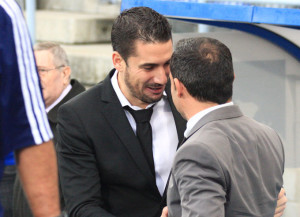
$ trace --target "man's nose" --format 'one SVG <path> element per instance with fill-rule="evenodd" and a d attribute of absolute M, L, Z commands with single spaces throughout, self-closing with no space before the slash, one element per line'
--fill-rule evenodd
<path fill-rule="evenodd" d="M 155 72 L 154 82 L 157 83 L 162 84 L 166 84 L 169 76 L 169 71 L 167 67 L 158 67 L 156 73 Z"/>
<path fill-rule="evenodd" d="M 46 77 L 42 76 L 39 75 L 40 82 L 42 87 L 44 87 L 45 79 L 45 78 Z"/>

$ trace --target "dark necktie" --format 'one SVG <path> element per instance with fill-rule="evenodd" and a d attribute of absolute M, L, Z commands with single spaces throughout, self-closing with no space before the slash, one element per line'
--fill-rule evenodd
<path fill-rule="evenodd" d="M 155 175 L 154 162 L 153 158 L 152 145 L 152 130 L 150 122 L 151 116 L 153 112 L 153 105 L 151 108 L 147 109 L 138 110 L 134 110 L 128 106 L 123 107 L 129 111 L 135 120 L 136 124 L 136 134 L 145 155 L 148 163 L 151 169 L 153 174 Z"/>

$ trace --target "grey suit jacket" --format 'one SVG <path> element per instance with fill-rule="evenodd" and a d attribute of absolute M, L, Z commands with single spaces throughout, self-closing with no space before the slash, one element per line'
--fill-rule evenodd
<path fill-rule="evenodd" d="M 167 199 L 169 210 L 169 217 L 185 217 L 189 216 L 210 217 L 220 217 L 224 216 L 233 217 L 243 217 L 247 216 L 272 217 L 274 213 L 278 194 L 283 183 L 282 177 L 284 169 L 284 154 L 282 142 L 276 132 L 272 129 L 243 115 L 238 106 L 234 105 L 217 109 L 203 117 L 193 128 L 186 142 L 179 148 L 174 161 L 168 192 Z"/>

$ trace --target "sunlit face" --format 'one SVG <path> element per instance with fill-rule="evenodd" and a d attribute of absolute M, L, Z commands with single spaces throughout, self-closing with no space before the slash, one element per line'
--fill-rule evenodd
<path fill-rule="evenodd" d="M 135 55 L 131 56 L 127 59 L 127 63 L 119 73 L 118 77 L 118 81 L 121 89 L 123 93 L 130 103 L 137 106 L 144 108 L 149 104 L 159 101 L 162 97 L 169 75 L 169 63 L 172 53 L 172 39 L 167 42 L 163 43 L 146 43 L 138 40 L 135 44 Z"/>
<path fill-rule="evenodd" d="M 43 95 L 46 107 L 47 108 L 48 107 L 58 98 L 69 83 L 69 73 L 65 72 L 65 71 L 64 67 L 55 66 L 53 60 L 53 55 L 50 51 L 46 50 L 42 50 L 40 51 L 35 51 L 35 55 L 37 67 L 38 69 L 42 87 Z"/>

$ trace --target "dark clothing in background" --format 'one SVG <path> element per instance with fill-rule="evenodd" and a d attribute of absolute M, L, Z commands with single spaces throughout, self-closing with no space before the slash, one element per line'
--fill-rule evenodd
<path fill-rule="evenodd" d="M 32 213 L 30 209 L 25 195 L 18 175 L 16 177 L 15 185 L 14 183 L 13 204 L 14 209 L 13 216 L 16 217 L 33 217 Z M 72 88 L 66 96 L 54 107 L 47 114 L 50 126 L 54 136 L 54 144 L 56 144 L 56 138 L 57 134 L 56 130 L 57 120 L 57 112 L 59 107 L 66 102 L 77 95 L 81 93 L 85 90 L 84 86 L 80 84 L 77 80 L 73 79 L 72 79 L 70 83 L 72 86 Z M 62 210 L 63 211 L 65 206 L 63 197 L 60 190 L 61 211 Z"/>

